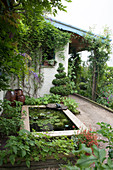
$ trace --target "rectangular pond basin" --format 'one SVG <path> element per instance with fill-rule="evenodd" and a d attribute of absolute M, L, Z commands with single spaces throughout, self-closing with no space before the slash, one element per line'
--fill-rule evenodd
<path fill-rule="evenodd" d="M 75 134 L 79 134 L 82 128 L 82 130 L 88 129 L 87 128 L 73 113 L 69 110 L 68 109 L 60 111 L 58 109 L 58 113 L 55 109 L 55 114 L 53 108 L 51 111 L 50 109 L 48 110 L 45 105 L 38 106 L 30 105 L 24 105 L 22 108 L 22 118 L 24 122 L 24 129 L 30 131 L 36 135 L 36 133 L 43 133 L 52 136 L 71 136 Z M 31 130 L 34 129 L 36 131 L 35 133 Z M 45 110 L 47 110 L 47 113 L 45 113 Z M 37 123 L 38 121 L 38 125 L 37 127 Z M 68 119 L 68 123 L 67 121 Z M 45 123 L 42 123 L 43 122 Z"/>

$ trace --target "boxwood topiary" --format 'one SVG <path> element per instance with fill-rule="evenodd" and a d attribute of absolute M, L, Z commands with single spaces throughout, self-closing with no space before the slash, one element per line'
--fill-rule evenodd
<path fill-rule="evenodd" d="M 55 74 L 56 79 L 53 80 L 52 83 L 54 86 L 55 87 L 51 87 L 50 90 L 51 93 L 58 94 L 64 96 L 66 96 L 70 94 L 70 88 L 71 90 L 69 83 L 69 78 L 67 77 L 65 71 L 64 73 L 64 68 L 62 63 L 59 63 L 59 66 L 57 70 L 58 72 L 58 74 Z"/>

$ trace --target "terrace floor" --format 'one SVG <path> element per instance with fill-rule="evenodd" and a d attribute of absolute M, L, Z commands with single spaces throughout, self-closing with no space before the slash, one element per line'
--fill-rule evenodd
<path fill-rule="evenodd" d="M 97 125 L 97 122 L 103 122 L 109 124 L 113 127 L 113 112 L 94 104 L 94 103 L 91 102 L 79 96 L 74 95 L 70 95 L 68 96 L 72 98 L 76 100 L 75 101 L 79 104 L 78 109 L 80 112 L 79 116 L 78 114 L 77 117 L 78 118 L 82 121 L 85 125 L 95 131 L 96 129 L 97 131 L 100 127 L 101 126 Z M 100 148 L 105 148 L 106 145 L 102 143 L 100 143 Z"/>

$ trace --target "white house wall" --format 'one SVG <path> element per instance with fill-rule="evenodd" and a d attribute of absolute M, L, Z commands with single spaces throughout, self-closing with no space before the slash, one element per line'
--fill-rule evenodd
<path fill-rule="evenodd" d="M 69 53 L 68 55 L 69 49 L 69 43 L 65 46 L 64 50 L 64 54 L 65 58 L 64 60 L 59 57 L 58 54 L 60 53 L 56 53 L 55 58 L 56 62 L 57 61 L 56 65 L 52 67 L 44 66 L 42 67 L 42 71 L 44 80 L 42 86 L 39 90 L 38 93 L 40 97 L 41 95 L 41 97 L 45 95 L 43 94 L 50 94 L 50 92 L 49 92 L 51 87 L 53 86 L 52 81 L 54 78 L 55 80 L 55 74 L 59 73 L 57 71 L 59 64 L 59 63 L 63 63 L 65 69 L 66 75 L 68 72 L 68 63 Z"/>
<path fill-rule="evenodd" d="M 59 53 L 56 53 L 55 55 L 55 59 L 57 62 L 55 66 L 42 66 L 41 71 L 42 74 L 43 72 L 43 82 L 41 88 L 37 88 L 37 92 L 34 94 L 33 76 L 32 74 L 29 79 L 27 75 L 26 78 L 24 82 L 25 84 L 24 88 L 21 83 L 18 83 L 18 79 L 14 80 L 14 82 L 11 78 L 10 83 L 10 87 L 12 90 L 17 89 L 19 88 L 23 90 L 25 96 L 26 95 L 30 95 L 31 97 L 34 96 L 35 98 L 44 96 L 46 94 L 50 94 L 50 92 L 49 92 L 51 87 L 53 86 L 52 81 L 54 78 L 55 80 L 55 74 L 59 73 L 57 71 L 59 64 L 59 63 L 63 63 L 65 69 L 66 75 L 68 72 L 68 63 L 69 53 L 68 55 L 69 47 L 69 42 L 64 48 L 64 54 L 65 58 L 64 60 L 59 57 Z M 3 100 L 4 96 L 6 92 L 1 91 L 0 94 L 0 100 Z"/>

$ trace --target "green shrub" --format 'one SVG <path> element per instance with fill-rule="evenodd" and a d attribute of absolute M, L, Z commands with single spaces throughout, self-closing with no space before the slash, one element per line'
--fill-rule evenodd
<path fill-rule="evenodd" d="M 78 146 L 82 143 L 83 143 L 88 147 L 92 148 L 93 145 L 99 146 L 98 142 L 97 138 L 98 140 L 98 138 L 97 134 L 95 134 L 90 130 L 81 130 L 79 134 L 73 136 L 72 138 L 75 142 L 77 146 L 78 149 L 80 147 Z"/>
<path fill-rule="evenodd" d="M 65 168 L 67 170 L 105 170 L 103 169 L 108 170 L 112 170 L 113 168 L 113 160 L 108 157 L 107 159 L 106 157 L 106 153 L 105 149 L 100 149 L 95 145 L 92 146 L 92 149 L 87 147 L 85 144 L 80 144 L 79 149 L 78 151 L 75 151 L 75 154 L 79 155 L 80 157 L 77 161 L 75 166 L 70 165 L 72 166 L 65 165 L 67 166 L 62 166 L 62 168 Z M 87 152 L 88 154 L 88 155 L 86 154 Z M 106 158 L 106 163 L 105 161 Z"/>
<path fill-rule="evenodd" d="M 108 85 L 104 87 L 100 90 L 100 91 L 96 100 L 97 103 L 98 101 L 98 103 L 108 107 L 112 109 L 113 109 L 113 85 Z"/>
<path fill-rule="evenodd" d="M 21 108 L 22 103 L 21 102 L 15 101 L 16 102 L 16 106 L 14 107 L 13 108 L 10 104 L 12 103 L 6 100 L 5 101 L 1 103 L 1 107 L 3 108 L 3 112 L 1 116 L 0 117 L 0 136 L 4 136 L 13 135 L 17 133 L 17 131 L 19 131 L 21 126 L 23 125 L 23 122 L 21 118 L 21 112 L 22 106 Z"/>
<path fill-rule="evenodd" d="M 100 142 L 107 143 L 106 148 L 109 148 L 108 153 L 109 156 L 107 156 L 107 153 L 105 149 L 100 149 L 97 144 L 97 141 L 95 141 L 95 137 L 93 137 L 91 136 L 95 134 L 90 134 L 90 136 L 88 131 L 88 136 L 86 132 L 76 136 L 76 135 L 74 136 L 73 141 L 77 144 L 78 140 L 79 142 L 79 146 L 78 150 L 75 151 L 75 155 L 79 155 L 79 158 L 76 163 L 76 166 L 69 165 L 63 166 L 64 169 L 64 167 L 68 170 L 88 170 L 102 170 L 104 169 L 109 170 L 107 169 L 112 170 L 113 168 L 113 129 L 110 124 L 108 124 L 103 122 L 99 123 L 100 122 L 96 123 L 100 126 L 100 129 L 92 133 L 97 133 L 102 135 L 104 138 L 99 139 L 98 142 Z M 91 143 L 89 142 L 92 141 Z"/>
<path fill-rule="evenodd" d="M 67 97 L 63 97 L 62 100 L 63 104 L 68 107 L 69 110 L 75 114 L 79 113 L 79 111 L 77 109 L 78 105 L 75 101 L 74 99 Z"/>
<path fill-rule="evenodd" d="M 27 96 L 25 99 L 25 104 L 28 105 L 43 105 L 44 104 L 45 105 L 49 103 L 60 103 L 61 96 L 56 94 L 57 95 L 53 94 L 47 94 L 45 95 L 43 96 L 45 97 L 36 98 L 36 99 L 32 97 L 33 98 L 31 98 Z"/>
<path fill-rule="evenodd" d="M 67 77 L 65 71 L 64 73 L 64 68 L 62 63 L 59 63 L 59 66 L 57 70 L 58 72 L 59 73 L 55 75 L 56 79 L 55 78 L 52 82 L 52 84 L 56 86 L 50 88 L 50 92 L 54 94 L 58 94 L 62 96 L 68 96 L 71 92 L 71 88 L 69 84 L 69 78 Z"/>
<path fill-rule="evenodd" d="M 66 73 L 64 72 L 62 73 L 57 74 L 54 76 L 58 79 L 60 79 L 66 77 Z"/>
<path fill-rule="evenodd" d="M 68 96 L 70 93 L 70 86 L 69 85 L 65 86 L 67 87 L 60 85 L 59 86 L 51 87 L 50 92 L 56 94 L 58 94 L 62 96 Z"/>
<path fill-rule="evenodd" d="M 54 79 L 52 82 L 53 85 L 64 85 L 69 82 L 69 81 L 68 77 L 64 77 L 66 78 L 58 79 Z"/>
<path fill-rule="evenodd" d="M 65 97 L 60 96 L 62 95 L 54 94 L 47 94 L 45 95 L 43 96 L 45 97 L 35 98 L 37 99 L 33 98 L 27 97 L 25 101 L 25 104 L 28 105 L 43 105 L 43 104 L 45 105 L 51 103 L 56 103 L 63 104 L 68 107 L 69 110 L 76 114 L 79 113 L 77 109 L 78 105 L 74 99 L 70 98 L 65 96 Z M 66 90 L 64 90 L 64 93 L 66 93 Z"/>

